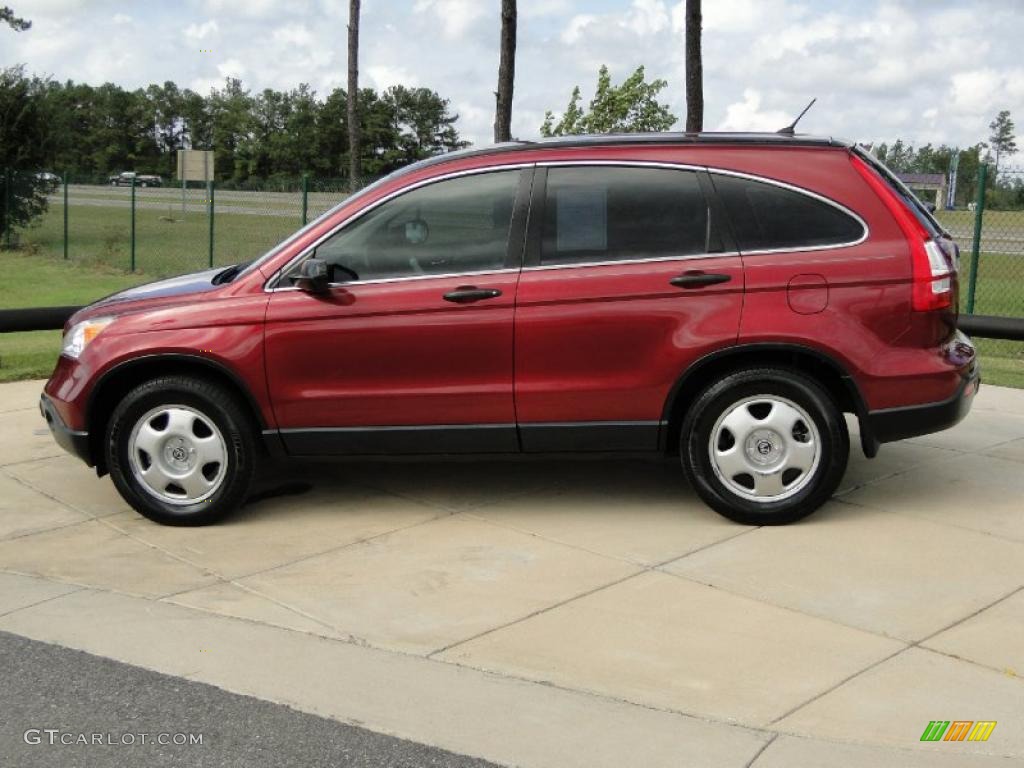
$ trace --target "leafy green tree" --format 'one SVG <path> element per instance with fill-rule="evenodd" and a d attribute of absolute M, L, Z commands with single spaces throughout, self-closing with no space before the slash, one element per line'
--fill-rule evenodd
<path fill-rule="evenodd" d="M 0 6 L 0 23 L 4 23 L 16 31 L 25 31 L 31 28 L 32 22 L 15 16 L 13 9 L 7 6 Z"/>
<path fill-rule="evenodd" d="M 992 132 L 989 138 L 989 144 L 994 154 L 994 177 L 998 176 L 999 163 L 1002 157 L 1011 155 L 1016 153 L 1018 149 L 1015 140 L 1015 126 L 1008 110 L 1002 110 L 990 124 L 989 128 Z"/>
<path fill-rule="evenodd" d="M 213 89 L 207 100 L 211 132 L 209 146 L 193 148 L 202 149 L 213 149 L 215 172 L 218 178 L 240 181 L 248 177 L 249 157 L 255 119 L 254 114 L 254 99 L 237 78 L 227 78 L 222 89 Z"/>
<path fill-rule="evenodd" d="M 46 209 L 46 183 L 38 174 L 44 168 L 52 134 L 43 96 L 46 84 L 37 78 L 26 78 L 22 67 L 16 66 L 0 70 L 0 165 L 3 175 L 0 183 L 7 187 L 6 201 L 0 209 L 0 236 L 15 226 L 25 226 Z"/>
<path fill-rule="evenodd" d="M 578 106 L 581 98 L 579 86 L 574 88 L 570 101 L 560 120 L 556 123 L 553 113 L 547 112 L 540 131 L 543 136 L 664 131 L 670 129 L 677 121 L 677 117 L 670 112 L 668 106 L 657 101 L 658 93 L 668 85 L 662 78 L 646 83 L 644 69 L 642 65 L 619 86 L 612 85 L 607 66 L 602 66 L 599 71 L 596 92 L 586 113 Z"/>

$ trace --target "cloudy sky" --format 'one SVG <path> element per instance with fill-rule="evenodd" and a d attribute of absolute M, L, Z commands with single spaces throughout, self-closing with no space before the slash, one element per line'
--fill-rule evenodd
<path fill-rule="evenodd" d="M 903 138 L 912 141 L 968 145 L 988 137 L 988 123 L 1000 108 L 1024 122 L 1024 59 L 1020 57 L 1024 19 L 1021 0 L 704 0 L 705 128 L 712 130 L 773 130 L 783 126 L 815 95 L 819 101 L 801 124 L 801 130 L 867 141 Z M 23 62 L 31 73 L 98 84 L 108 80 L 130 88 L 170 79 L 204 93 L 228 76 L 240 77 L 249 89 L 288 89 L 306 81 L 321 95 L 345 83 L 347 3 L 343 0 L 178 0 L 169 3 L 122 0 L 8 0 L 17 13 L 34 21 L 31 31 L 19 34 L 0 28 L 0 67 Z M 684 117 L 683 4 L 680 0 L 520 0 L 513 134 L 523 138 L 536 137 L 545 109 L 563 110 L 573 86 L 580 83 L 588 100 L 600 65 L 607 64 L 617 82 L 639 65 L 670 83 L 662 95 L 677 116 Z M 397 83 L 429 87 L 450 100 L 463 136 L 478 143 L 490 141 L 497 60 L 500 0 L 363 0 L 361 83 L 381 88 Z"/>

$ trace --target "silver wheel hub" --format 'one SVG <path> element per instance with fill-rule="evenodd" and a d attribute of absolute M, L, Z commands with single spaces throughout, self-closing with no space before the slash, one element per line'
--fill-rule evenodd
<path fill-rule="evenodd" d="M 724 410 L 711 431 L 708 449 L 712 467 L 717 477 L 730 491 L 743 498 L 762 503 L 779 501 L 797 493 L 810 483 L 820 462 L 821 444 L 818 428 L 807 412 L 794 402 L 776 395 L 760 395 L 739 400 Z"/>
<path fill-rule="evenodd" d="M 163 405 L 150 410 L 135 423 L 129 438 L 129 465 L 135 478 L 146 492 L 166 503 L 179 505 L 192 504 L 210 498 L 222 486 L 227 470 L 227 447 L 220 430 L 209 417 L 191 406 L 179 405 Z"/>

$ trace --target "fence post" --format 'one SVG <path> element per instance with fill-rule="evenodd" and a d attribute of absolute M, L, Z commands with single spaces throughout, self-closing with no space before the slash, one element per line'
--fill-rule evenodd
<path fill-rule="evenodd" d="M 983 163 L 979 166 L 978 179 L 978 193 L 976 203 L 973 238 L 972 243 L 972 258 L 968 282 L 967 295 L 966 314 L 973 314 L 974 310 L 977 278 L 979 266 L 981 240 L 987 177 L 987 164 Z"/>
<path fill-rule="evenodd" d="M 214 264 L 214 214 L 215 210 L 214 205 L 214 182 L 211 178 L 208 183 L 209 239 L 209 255 L 208 259 L 210 269 Z"/>
<path fill-rule="evenodd" d="M 130 271 L 134 273 L 136 268 L 136 181 L 133 175 L 131 182 L 131 218 L 130 241 Z"/>
<path fill-rule="evenodd" d="M 302 226 L 305 226 L 307 222 L 308 202 L 308 173 L 304 173 L 302 177 L 302 197 L 301 220 Z"/>
<path fill-rule="evenodd" d="M 63 256 L 64 260 L 68 260 L 69 254 L 68 227 L 68 187 L 67 172 L 62 173 L 63 193 Z"/>
<path fill-rule="evenodd" d="M 3 221 L 5 248 L 9 250 L 11 247 L 11 231 L 12 227 L 11 220 L 11 213 L 10 170 L 5 168 L 4 173 L 4 202 L 3 206 L 4 214 Z"/>

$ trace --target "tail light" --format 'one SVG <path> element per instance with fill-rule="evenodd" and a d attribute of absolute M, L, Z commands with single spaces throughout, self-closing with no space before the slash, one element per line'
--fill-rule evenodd
<path fill-rule="evenodd" d="M 955 256 L 948 253 L 946 249 L 955 249 L 954 245 L 944 243 L 936 240 L 907 205 L 874 170 L 858 157 L 854 155 L 851 160 L 857 170 L 885 204 L 896 220 L 908 242 L 912 257 L 912 306 L 914 311 L 929 311 L 947 309 L 953 305 L 954 297 Z"/>

